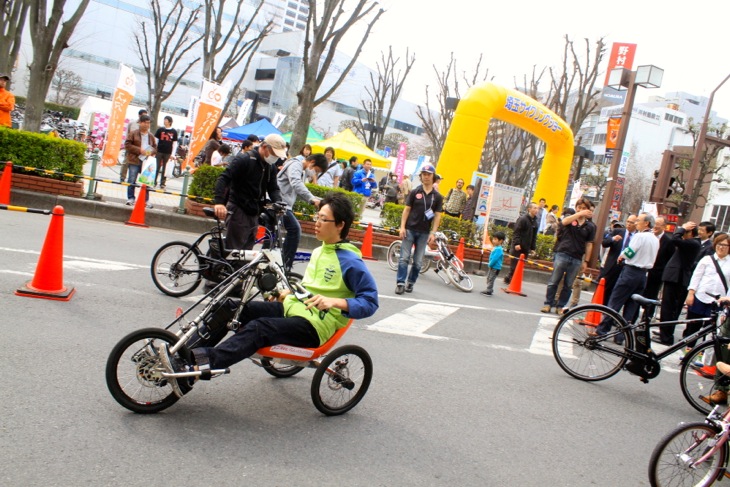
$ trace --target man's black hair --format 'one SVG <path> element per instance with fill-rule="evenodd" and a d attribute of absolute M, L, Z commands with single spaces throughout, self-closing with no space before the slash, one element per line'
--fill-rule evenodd
<path fill-rule="evenodd" d="M 698 227 L 704 227 L 707 233 L 709 233 L 710 237 L 712 237 L 712 236 L 716 230 L 716 228 L 715 224 L 709 221 L 704 221 L 699 224 Z"/>
<path fill-rule="evenodd" d="M 358 158 L 356 157 L 358 156 L 352 156 L 349 160 L 350 164 L 356 163 Z"/>
<path fill-rule="evenodd" d="M 223 155 L 226 155 L 231 153 L 231 148 L 229 145 L 225 144 L 220 144 L 222 145 L 218 148 L 218 152 Z"/>
<path fill-rule="evenodd" d="M 314 166 L 319 168 L 323 174 L 326 170 L 327 172 L 328 165 L 326 157 L 320 153 L 312 153 L 304 159 L 308 161 L 310 160 L 314 160 Z"/>
<path fill-rule="evenodd" d="M 141 115 L 139 118 L 139 122 L 144 122 L 151 121 L 151 117 L 147 115 Z"/>
<path fill-rule="evenodd" d="M 144 114 L 146 114 L 149 112 L 145 109 L 140 109 L 138 113 L 139 116 L 140 114 L 140 116 Z"/>
<path fill-rule="evenodd" d="M 320 208 L 328 204 L 335 220 L 335 224 L 345 223 L 341 231 L 340 236 L 341 240 L 345 240 L 349 232 L 350 227 L 355 219 L 355 213 L 351 202 L 344 194 L 332 192 L 330 192 L 325 195 L 320 204 Z"/>
<path fill-rule="evenodd" d="M 250 134 L 247 138 L 247 140 L 251 141 L 252 143 L 259 142 L 260 140 L 258 136 L 254 134 Z"/>

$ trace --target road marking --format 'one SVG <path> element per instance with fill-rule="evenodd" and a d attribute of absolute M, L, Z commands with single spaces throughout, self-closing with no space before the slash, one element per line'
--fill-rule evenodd
<path fill-rule="evenodd" d="M 78 256 L 64 255 L 64 268 L 71 268 L 75 270 L 87 271 L 94 270 L 119 270 L 142 269 L 148 269 L 149 265 L 141 265 L 116 261 L 89 258 Z M 0 251 L 12 252 L 36 255 L 40 255 L 40 251 L 35 251 L 23 249 L 19 249 L 0 247 Z"/>
<path fill-rule="evenodd" d="M 528 316 L 545 317 L 545 313 L 520 311 L 512 309 L 502 309 L 489 307 L 464 304 L 456 304 L 452 302 L 446 302 L 396 296 L 378 294 L 379 299 L 388 299 L 406 301 L 417 303 L 430 304 L 441 306 L 457 307 L 459 308 L 477 310 L 487 310 L 490 312 L 501 312 Z"/>
<path fill-rule="evenodd" d="M 434 325 L 457 311 L 459 307 L 448 306 L 425 303 L 419 303 L 400 312 L 389 316 L 373 324 L 367 326 L 366 329 L 370 330 L 396 334 L 441 340 L 445 340 L 448 338 L 432 335 L 426 335 L 425 332 Z"/>

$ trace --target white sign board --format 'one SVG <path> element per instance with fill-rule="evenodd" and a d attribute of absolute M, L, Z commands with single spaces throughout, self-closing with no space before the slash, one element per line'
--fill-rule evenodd
<path fill-rule="evenodd" d="M 524 189 L 510 186 L 499 183 L 496 183 L 491 208 L 490 219 L 502 220 L 510 222 L 516 221 L 520 214 L 520 209 L 522 204 Z M 481 212 L 482 208 L 477 208 L 477 212 Z"/>

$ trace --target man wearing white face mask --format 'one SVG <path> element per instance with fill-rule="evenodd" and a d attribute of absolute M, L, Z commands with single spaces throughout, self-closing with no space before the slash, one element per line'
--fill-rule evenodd
<path fill-rule="evenodd" d="M 266 195 L 274 202 L 282 201 L 277 181 L 276 161 L 287 158 L 285 141 L 280 135 L 271 134 L 264 138 L 260 145 L 247 152 L 241 152 L 232 160 L 216 182 L 215 191 L 215 212 L 219 219 L 227 219 L 226 247 L 230 249 L 244 249 L 249 250 L 253 248 L 261 205 Z"/>

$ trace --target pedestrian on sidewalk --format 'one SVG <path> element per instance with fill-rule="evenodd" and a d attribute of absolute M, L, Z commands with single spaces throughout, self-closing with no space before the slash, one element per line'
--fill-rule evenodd
<path fill-rule="evenodd" d="M 504 232 L 498 231 L 493 234 L 490 238 L 493 248 L 490 253 L 490 256 L 488 266 L 489 269 L 486 278 L 486 289 L 480 293 L 489 297 L 493 294 L 494 283 L 502 267 L 504 255 L 504 253 L 502 245 L 506 237 Z"/>
<path fill-rule="evenodd" d="M 127 205 L 132 206 L 135 202 L 135 188 L 137 180 L 142 168 L 142 164 L 147 158 L 155 156 L 157 149 L 156 139 L 150 131 L 151 119 L 148 115 L 141 115 L 139 121 L 139 128 L 128 135 L 125 141 L 125 161 L 128 167 L 128 172 Z M 152 208 L 148 201 L 150 192 L 146 192 L 145 202 L 147 207 Z"/>

